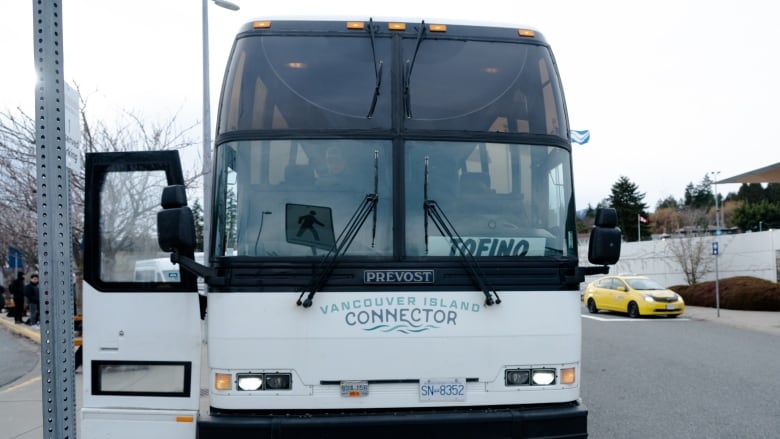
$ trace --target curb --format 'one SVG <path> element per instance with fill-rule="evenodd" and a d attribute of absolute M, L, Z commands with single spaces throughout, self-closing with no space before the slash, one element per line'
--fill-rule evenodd
<path fill-rule="evenodd" d="M 3 315 L 0 319 L 0 325 L 4 326 L 12 332 L 16 334 L 27 338 L 34 341 L 40 345 L 40 334 L 39 330 L 34 329 L 29 326 L 25 324 L 16 324 L 13 319 Z"/>

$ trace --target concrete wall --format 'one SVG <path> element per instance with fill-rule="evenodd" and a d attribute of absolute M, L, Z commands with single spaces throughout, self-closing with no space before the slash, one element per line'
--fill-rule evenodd
<path fill-rule="evenodd" d="M 702 277 L 701 281 L 714 281 L 716 276 L 715 256 L 712 255 L 712 242 L 718 241 L 719 254 L 717 261 L 718 279 L 740 276 L 751 276 L 777 282 L 780 277 L 780 229 L 766 231 L 731 235 L 711 236 L 700 238 L 670 238 L 662 240 L 622 243 L 620 261 L 610 269 L 610 274 L 622 274 L 626 273 L 647 275 L 665 286 L 687 284 L 686 278 L 680 265 L 675 259 L 670 246 L 681 244 L 670 242 L 674 240 L 701 240 L 704 247 L 703 257 L 708 259 L 710 271 Z M 582 265 L 587 265 L 587 246 L 580 246 L 579 251 Z M 592 279 L 586 279 L 587 283 Z"/>

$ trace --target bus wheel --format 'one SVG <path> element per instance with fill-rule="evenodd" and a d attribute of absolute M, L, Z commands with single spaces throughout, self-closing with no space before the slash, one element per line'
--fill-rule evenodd
<path fill-rule="evenodd" d="M 593 298 L 589 298 L 587 304 L 588 311 L 593 314 L 598 313 L 598 311 L 599 311 Z"/>
<path fill-rule="evenodd" d="M 630 302 L 628 306 L 628 316 L 631 318 L 636 318 L 640 317 L 640 313 L 637 304 L 634 302 Z"/>

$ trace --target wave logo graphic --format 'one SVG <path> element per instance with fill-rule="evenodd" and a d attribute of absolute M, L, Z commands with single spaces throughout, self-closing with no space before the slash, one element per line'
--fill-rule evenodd
<path fill-rule="evenodd" d="M 363 328 L 364 331 L 371 332 L 385 332 L 383 333 L 399 332 L 405 334 L 409 334 L 420 333 L 434 329 L 438 329 L 439 327 L 434 325 L 430 325 L 430 324 L 417 327 L 407 324 L 400 324 L 392 326 L 384 324 L 368 328 Z"/>
<path fill-rule="evenodd" d="M 572 143 L 582 144 L 580 145 L 587 143 L 590 139 L 590 134 L 589 130 L 571 130 L 570 132 L 571 138 Z"/>

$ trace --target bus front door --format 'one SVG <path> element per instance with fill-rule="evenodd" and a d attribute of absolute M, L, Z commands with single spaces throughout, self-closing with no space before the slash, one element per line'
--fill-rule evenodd
<path fill-rule="evenodd" d="M 174 151 L 147 152 L 87 154 L 85 168 L 84 276 L 83 293 L 83 394 L 81 415 L 81 432 L 84 437 L 134 438 L 143 437 L 194 438 L 200 395 L 200 370 L 202 343 L 197 278 L 174 265 L 163 270 L 164 276 L 146 276 L 146 267 L 169 256 L 159 248 L 157 236 L 157 217 L 163 187 L 184 183 L 178 153 Z"/>

